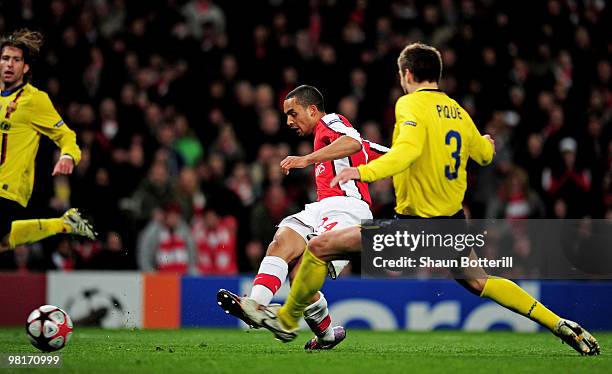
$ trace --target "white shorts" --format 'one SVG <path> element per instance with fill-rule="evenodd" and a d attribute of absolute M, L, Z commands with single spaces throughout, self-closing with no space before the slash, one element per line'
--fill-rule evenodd
<path fill-rule="evenodd" d="M 373 217 L 368 204 L 364 201 L 351 197 L 336 196 L 329 197 L 317 202 L 304 205 L 305 209 L 293 215 L 286 217 L 278 224 L 278 227 L 288 227 L 295 231 L 303 237 L 306 244 L 313 235 L 318 235 L 324 232 L 359 225 L 362 220 L 371 220 Z M 332 261 L 335 274 L 339 274 L 349 261 L 342 260 Z"/>

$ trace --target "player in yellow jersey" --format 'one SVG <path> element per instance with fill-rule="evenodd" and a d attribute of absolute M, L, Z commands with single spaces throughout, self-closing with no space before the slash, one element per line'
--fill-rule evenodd
<path fill-rule="evenodd" d="M 38 150 L 40 135 L 48 136 L 61 150 L 61 156 L 52 173 L 53 176 L 71 174 L 80 157 L 81 152 L 76 142 L 76 134 L 70 130 L 56 111 L 47 94 L 31 85 L 28 81 L 31 74 L 30 64 L 42 45 L 42 34 L 24 29 L 15 32 L 0 42 L 0 78 L 2 82 L 0 96 L 0 253 L 18 245 L 35 242 L 52 235 L 63 233 L 79 235 L 93 239 L 95 235 L 90 224 L 74 208 L 67 211 L 60 218 L 44 219 L 15 220 L 23 215 L 33 190 L 35 158 Z"/>
<path fill-rule="evenodd" d="M 442 62 L 440 54 L 435 48 L 418 43 L 405 47 L 398 59 L 400 81 L 405 94 L 396 103 L 396 120 L 390 152 L 367 164 L 342 170 L 330 184 L 334 185 L 352 180 L 371 182 L 393 176 L 396 198 L 396 214 L 398 218 L 416 217 L 421 218 L 452 218 L 465 219 L 462 206 L 466 185 L 466 166 L 468 157 L 483 165 L 490 164 L 494 155 L 494 140 L 489 136 L 480 134 L 467 112 L 455 101 L 439 90 L 438 85 L 441 76 Z M 322 287 L 327 271 L 327 262 L 344 258 L 361 252 L 361 233 L 359 227 L 350 227 L 331 233 L 324 233 L 309 242 L 285 305 L 281 308 L 272 310 L 246 301 L 242 308 L 252 320 L 269 329 L 281 340 L 288 341 L 295 337 L 299 319 L 310 298 Z M 490 299 L 545 326 L 580 353 L 590 355 L 599 354 L 600 348 L 594 337 L 575 322 L 560 318 L 509 279 L 488 276 L 482 268 L 471 268 L 469 273 L 454 272 L 459 283 L 476 295 Z M 470 257 L 477 258 L 472 250 Z"/>

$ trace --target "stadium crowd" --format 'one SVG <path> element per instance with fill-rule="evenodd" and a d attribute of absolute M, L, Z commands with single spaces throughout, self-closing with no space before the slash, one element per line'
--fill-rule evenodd
<path fill-rule="evenodd" d="M 77 242 L 64 236 L 14 250 L 9 266 L 20 270 L 63 269 L 153 269 L 204 274 L 231 274 L 256 270 L 278 222 L 316 198 L 312 168 L 294 171 L 288 176 L 282 175 L 279 163 L 288 154 L 306 154 L 312 150 L 312 139 L 299 138 L 287 129 L 281 107 L 284 96 L 299 84 L 313 84 L 325 94 L 327 111 L 345 115 L 366 139 L 389 146 L 394 120 L 394 101 L 403 94 L 398 83 L 396 57 L 408 42 L 421 41 L 437 46 L 442 52 L 445 72 L 441 83 L 444 91 L 468 110 L 481 130 L 495 137 L 497 154 L 492 167 L 472 169 L 465 207 L 471 217 L 522 218 L 612 217 L 612 70 L 611 7 L 601 0 L 532 2 L 373 0 L 248 1 L 160 0 L 140 2 L 121 0 L 0 0 L 0 30 L 3 34 L 24 26 L 45 33 L 45 46 L 34 68 L 33 85 L 47 91 L 65 120 L 77 133 L 83 159 L 71 178 L 49 176 L 56 157 L 53 144 L 43 141 L 37 165 L 37 179 L 30 211 L 55 217 L 72 205 L 89 214 L 99 234 L 99 242 Z M 392 217 L 394 201 L 390 179 L 371 185 L 374 217 Z M 159 251 L 176 254 L 160 261 Z"/>

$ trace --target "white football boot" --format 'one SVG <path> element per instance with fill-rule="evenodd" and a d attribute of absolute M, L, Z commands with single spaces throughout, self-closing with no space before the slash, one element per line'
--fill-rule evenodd
<path fill-rule="evenodd" d="M 249 319 L 259 326 L 266 328 L 274 334 L 276 338 L 284 342 L 288 342 L 294 340 L 297 336 L 298 329 L 288 329 L 283 326 L 277 314 L 280 309 L 280 307 L 276 305 L 265 306 L 258 304 L 255 300 L 248 298 L 241 298 L 241 307 L 243 311 Z"/>
<path fill-rule="evenodd" d="M 566 319 L 561 319 L 557 324 L 553 332 L 556 336 L 560 337 L 563 341 L 573 348 L 582 355 L 596 355 L 600 354 L 600 347 L 596 339 L 587 331 L 577 323 Z"/>

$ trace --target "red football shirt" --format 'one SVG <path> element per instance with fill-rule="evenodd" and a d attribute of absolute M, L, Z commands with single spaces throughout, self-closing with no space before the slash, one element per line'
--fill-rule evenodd
<path fill-rule="evenodd" d="M 318 202 L 328 197 L 337 196 L 346 196 L 360 199 L 371 205 L 371 200 L 368 188 L 367 183 L 353 180 L 333 187 L 329 186 L 332 179 L 346 167 L 356 167 L 378 157 L 389 149 L 379 145 L 362 139 L 359 133 L 344 116 L 333 113 L 323 116 L 314 129 L 314 152 L 330 144 L 337 139 L 345 135 L 357 140 L 362 144 L 362 148 L 357 152 L 349 156 L 335 160 L 315 163 L 315 178 L 317 189 Z"/>

